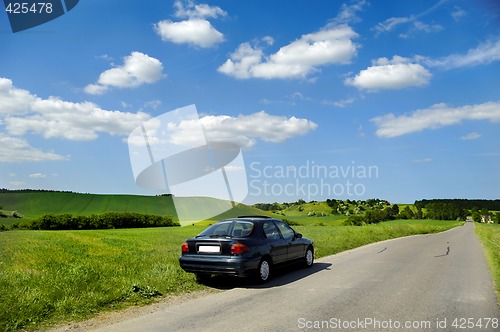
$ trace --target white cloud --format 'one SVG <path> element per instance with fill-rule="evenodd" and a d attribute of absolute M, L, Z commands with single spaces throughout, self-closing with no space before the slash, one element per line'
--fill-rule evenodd
<path fill-rule="evenodd" d="M 224 41 L 224 35 L 214 28 L 209 21 L 202 19 L 192 19 L 184 21 L 174 22 L 167 20 L 161 21 L 155 24 L 155 30 L 164 41 L 168 41 L 179 44 L 189 44 L 205 48 L 210 48 L 223 41 Z"/>
<path fill-rule="evenodd" d="M 210 48 L 224 41 L 224 35 L 212 26 L 212 24 L 205 18 L 212 18 L 223 17 L 228 14 L 219 7 L 214 6 L 210 6 L 206 4 L 196 4 L 192 1 L 180 2 L 182 1 L 176 1 L 173 6 L 177 8 L 176 17 L 183 18 L 187 18 L 187 20 L 176 22 L 169 20 L 162 20 L 154 25 L 154 30 L 164 41 L 168 41 L 179 44 L 188 44 L 204 48 Z"/>
<path fill-rule="evenodd" d="M 474 140 L 479 138 L 482 136 L 478 133 L 476 132 L 472 132 L 468 134 L 461 137 L 459 138 L 462 140 Z"/>
<path fill-rule="evenodd" d="M 270 36 L 266 36 L 261 39 L 268 45 L 271 46 L 274 44 L 274 39 Z"/>
<path fill-rule="evenodd" d="M 475 66 L 483 64 L 488 64 L 500 60 L 500 37 L 499 38 L 481 43 L 478 47 L 471 49 L 465 54 L 454 54 L 435 60 L 426 59 L 426 64 L 433 67 L 438 67 L 449 70 L 450 69 Z"/>
<path fill-rule="evenodd" d="M 0 77 L 0 115 L 4 115 L 3 122 L 9 134 L 18 136 L 30 132 L 42 135 L 46 138 L 63 138 L 71 140 L 92 140 L 97 138 L 99 132 L 107 133 L 113 135 L 127 135 L 137 126 L 151 117 L 143 112 L 134 113 L 104 110 L 92 103 L 88 102 L 77 103 L 65 101 L 57 97 L 51 97 L 44 99 L 38 97 L 25 90 L 19 89 L 13 85 L 11 80 Z M 29 148 L 24 145 L 25 141 L 16 139 L 10 143 L 20 146 L 25 150 Z M 49 155 L 44 156 L 51 158 L 57 155 Z"/>
<path fill-rule="evenodd" d="M 353 98 L 349 98 L 347 99 L 340 100 L 334 101 L 324 101 L 323 104 L 325 105 L 329 105 L 337 107 L 343 108 L 350 104 L 351 104 L 356 100 Z"/>
<path fill-rule="evenodd" d="M 433 129 L 456 124 L 466 120 L 484 120 L 496 123 L 500 121 L 500 102 L 487 102 L 482 104 L 461 106 L 453 108 L 444 104 L 436 104 L 429 108 L 425 109 L 417 110 L 410 114 L 401 115 L 397 116 L 392 113 L 370 119 L 378 128 L 376 131 L 377 136 L 382 137 L 395 137 L 428 129 Z"/>
<path fill-rule="evenodd" d="M 32 178 L 46 178 L 47 176 L 46 174 L 40 173 L 32 173 L 34 174 L 30 174 L 29 177 Z"/>
<path fill-rule="evenodd" d="M 156 109 L 161 106 L 162 102 L 160 100 L 154 99 L 156 100 L 153 100 L 145 102 L 143 107 L 157 110 Z"/>
<path fill-rule="evenodd" d="M 69 157 L 62 156 L 53 152 L 48 152 L 42 151 L 31 146 L 26 140 L 19 138 L 7 136 L 6 134 L 0 132 L 0 162 L 27 162 L 50 161 L 66 160 Z"/>
<path fill-rule="evenodd" d="M 157 59 L 140 52 L 132 52 L 131 55 L 125 57 L 123 65 L 107 70 L 100 74 L 99 78 L 96 84 L 89 84 L 83 89 L 87 93 L 96 95 L 105 93 L 110 87 L 121 88 L 134 88 L 144 84 L 151 84 L 156 82 L 165 76 L 163 73 L 163 64 Z"/>
<path fill-rule="evenodd" d="M 442 26 L 438 24 L 427 24 L 420 21 L 415 21 L 413 24 L 413 29 L 416 31 L 420 31 L 429 33 L 434 32 L 438 32 L 443 30 L 444 29 L 443 26 Z"/>
<path fill-rule="evenodd" d="M 392 30 L 399 25 L 414 21 L 414 17 L 393 17 L 388 19 L 387 19 L 383 22 L 377 24 L 372 30 L 379 34 L 384 32 L 388 32 Z"/>
<path fill-rule="evenodd" d="M 398 56 L 394 56 L 392 60 L 385 58 L 380 58 L 374 61 L 373 65 L 364 70 L 362 70 L 354 77 L 347 78 L 344 82 L 346 85 L 350 85 L 360 89 L 371 91 L 376 91 L 386 89 L 401 89 L 411 87 L 417 87 L 427 85 L 432 76 L 430 72 L 421 65 L 417 63 L 412 63 L 410 59 L 405 58 Z"/>
<path fill-rule="evenodd" d="M 108 91 L 108 86 L 106 86 L 98 84 L 88 84 L 88 85 L 84 87 L 84 92 L 86 92 L 88 94 L 97 95 L 101 95 Z"/>
<path fill-rule="evenodd" d="M 349 64 L 357 52 L 357 45 L 351 40 L 359 36 L 349 26 L 343 25 L 341 26 L 331 26 L 314 33 L 307 34 L 287 45 L 282 47 L 275 53 L 267 57 L 261 48 L 252 46 L 248 43 L 241 44 L 225 63 L 218 68 L 219 72 L 239 79 L 256 78 L 273 79 L 304 78 L 310 74 L 318 71 L 320 66 L 331 64 Z"/>
<path fill-rule="evenodd" d="M 223 142 L 232 142 L 244 148 L 250 148 L 256 144 L 258 140 L 275 143 L 281 143 L 293 137 L 303 135 L 317 127 L 315 123 L 309 120 L 301 118 L 271 115 L 263 111 L 247 115 L 241 115 L 234 117 L 224 115 L 214 116 L 205 116 L 197 120 L 183 121 L 177 125 L 171 124 L 168 129 L 173 132 L 171 135 L 173 144 L 186 144 L 191 142 L 193 130 L 202 126 L 206 137 L 208 141 Z"/>
<path fill-rule="evenodd" d="M 452 17 L 455 21 L 459 21 L 460 20 L 466 16 L 467 16 L 467 12 L 461 8 L 457 6 L 455 6 L 452 11 L 451 15 Z"/>
<path fill-rule="evenodd" d="M 397 26 L 404 25 L 409 23 L 413 23 L 413 25 L 407 33 L 400 34 L 400 37 L 405 38 L 409 38 L 411 34 L 417 31 L 430 32 L 434 32 L 441 31 L 443 28 L 439 25 L 429 25 L 418 20 L 419 19 L 426 16 L 446 3 L 449 0 L 440 0 L 429 8 L 418 14 L 405 17 L 392 17 L 384 21 L 379 23 L 374 27 L 372 29 L 375 33 L 377 35 L 395 30 Z"/>
<path fill-rule="evenodd" d="M 340 11 L 336 17 L 331 21 L 335 24 L 343 24 L 356 23 L 360 21 L 360 18 L 356 14 L 356 12 L 361 11 L 365 5 L 370 5 L 366 0 L 360 0 L 349 4 L 343 4 Z"/>
<path fill-rule="evenodd" d="M 183 2 L 178 0 L 174 2 L 174 6 L 177 10 L 175 16 L 181 18 L 216 18 L 220 16 L 224 17 L 228 14 L 219 7 L 215 6 L 211 6 L 207 4 L 196 4 L 192 1 L 188 0 Z"/>
<path fill-rule="evenodd" d="M 25 90 L 15 88 L 11 80 L 6 78 L 0 78 L 0 115 L 5 114 L 17 115 L 21 115 L 29 112 L 30 106 L 37 98 Z"/>

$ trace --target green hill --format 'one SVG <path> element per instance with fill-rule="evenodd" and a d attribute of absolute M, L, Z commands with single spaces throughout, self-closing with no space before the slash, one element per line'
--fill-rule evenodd
<path fill-rule="evenodd" d="M 29 191 L 17 192 L 11 191 L 9 192 L 0 192 L 0 210 L 4 215 L 11 216 L 14 211 L 25 220 L 40 217 L 46 214 L 62 214 L 83 215 L 101 214 L 107 212 L 131 212 L 167 216 L 172 216 L 175 221 L 177 218 L 172 197 L 166 196 L 150 196 L 105 194 L 86 194 L 67 192 L 49 192 Z M 225 218 L 234 217 L 240 215 L 269 215 L 271 214 L 243 204 L 238 204 L 236 207 L 206 221 L 208 223 Z M 183 198 L 198 209 L 209 206 L 227 205 L 227 202 L 212 198 L 193 197 L 191 198 Z M 1 218 L 0 222 L 4 223 L 9 219 L 12 224 L 12 218 Z"/>

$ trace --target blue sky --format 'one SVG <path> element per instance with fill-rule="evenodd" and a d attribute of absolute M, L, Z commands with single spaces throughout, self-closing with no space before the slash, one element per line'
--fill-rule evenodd
<path fill-rule="evenodd" d="M 126 138 L 141 123 L 174 109 L 195 104 L 203 123 L 214 138 L 240 145 L 246 168 L 227 169 L 233 172 L 246 172 L 249 190 L 246 203 L 305 200 L 382 198 L 399 204 L 425 198 L 500 198 L 500 8 L 494 1 L 301 1 L 165 1 L 84 0 L 66 14 L 41 26 L 13 34 L 4 10 L 0 15 L 0 187 L 66 190 L 80 192 L 154 195 L 158 193 L 135 185 Z"/>

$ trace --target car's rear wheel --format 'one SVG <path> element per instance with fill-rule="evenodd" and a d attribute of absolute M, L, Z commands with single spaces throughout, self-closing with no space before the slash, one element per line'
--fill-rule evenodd
<path fill-rule="evenodd" d="M 270 277 L 271 271 L 271 266 L 269 261 L 267 258 L 263 258 L 259 264 L 257 277 L 259 282 L 264 283 L 268 281 Z"/>
<path fill-rule="evenodd" d="M 310 267 L 313 265 L 314 259 L 314 252 L 312 248 L 310 247 L 309 246 L 306 250 L 306 252 L 304 258 L 304 266 L 306 267 Z"/>

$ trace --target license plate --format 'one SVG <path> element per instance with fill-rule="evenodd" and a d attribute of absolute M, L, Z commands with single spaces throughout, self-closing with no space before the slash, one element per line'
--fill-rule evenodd
<path fill-rule="evenodd" d="M 198 250 L 198 252 L 207 253 L 220 253 L 220 246 L 216 245 L 199 245 Z"/>

